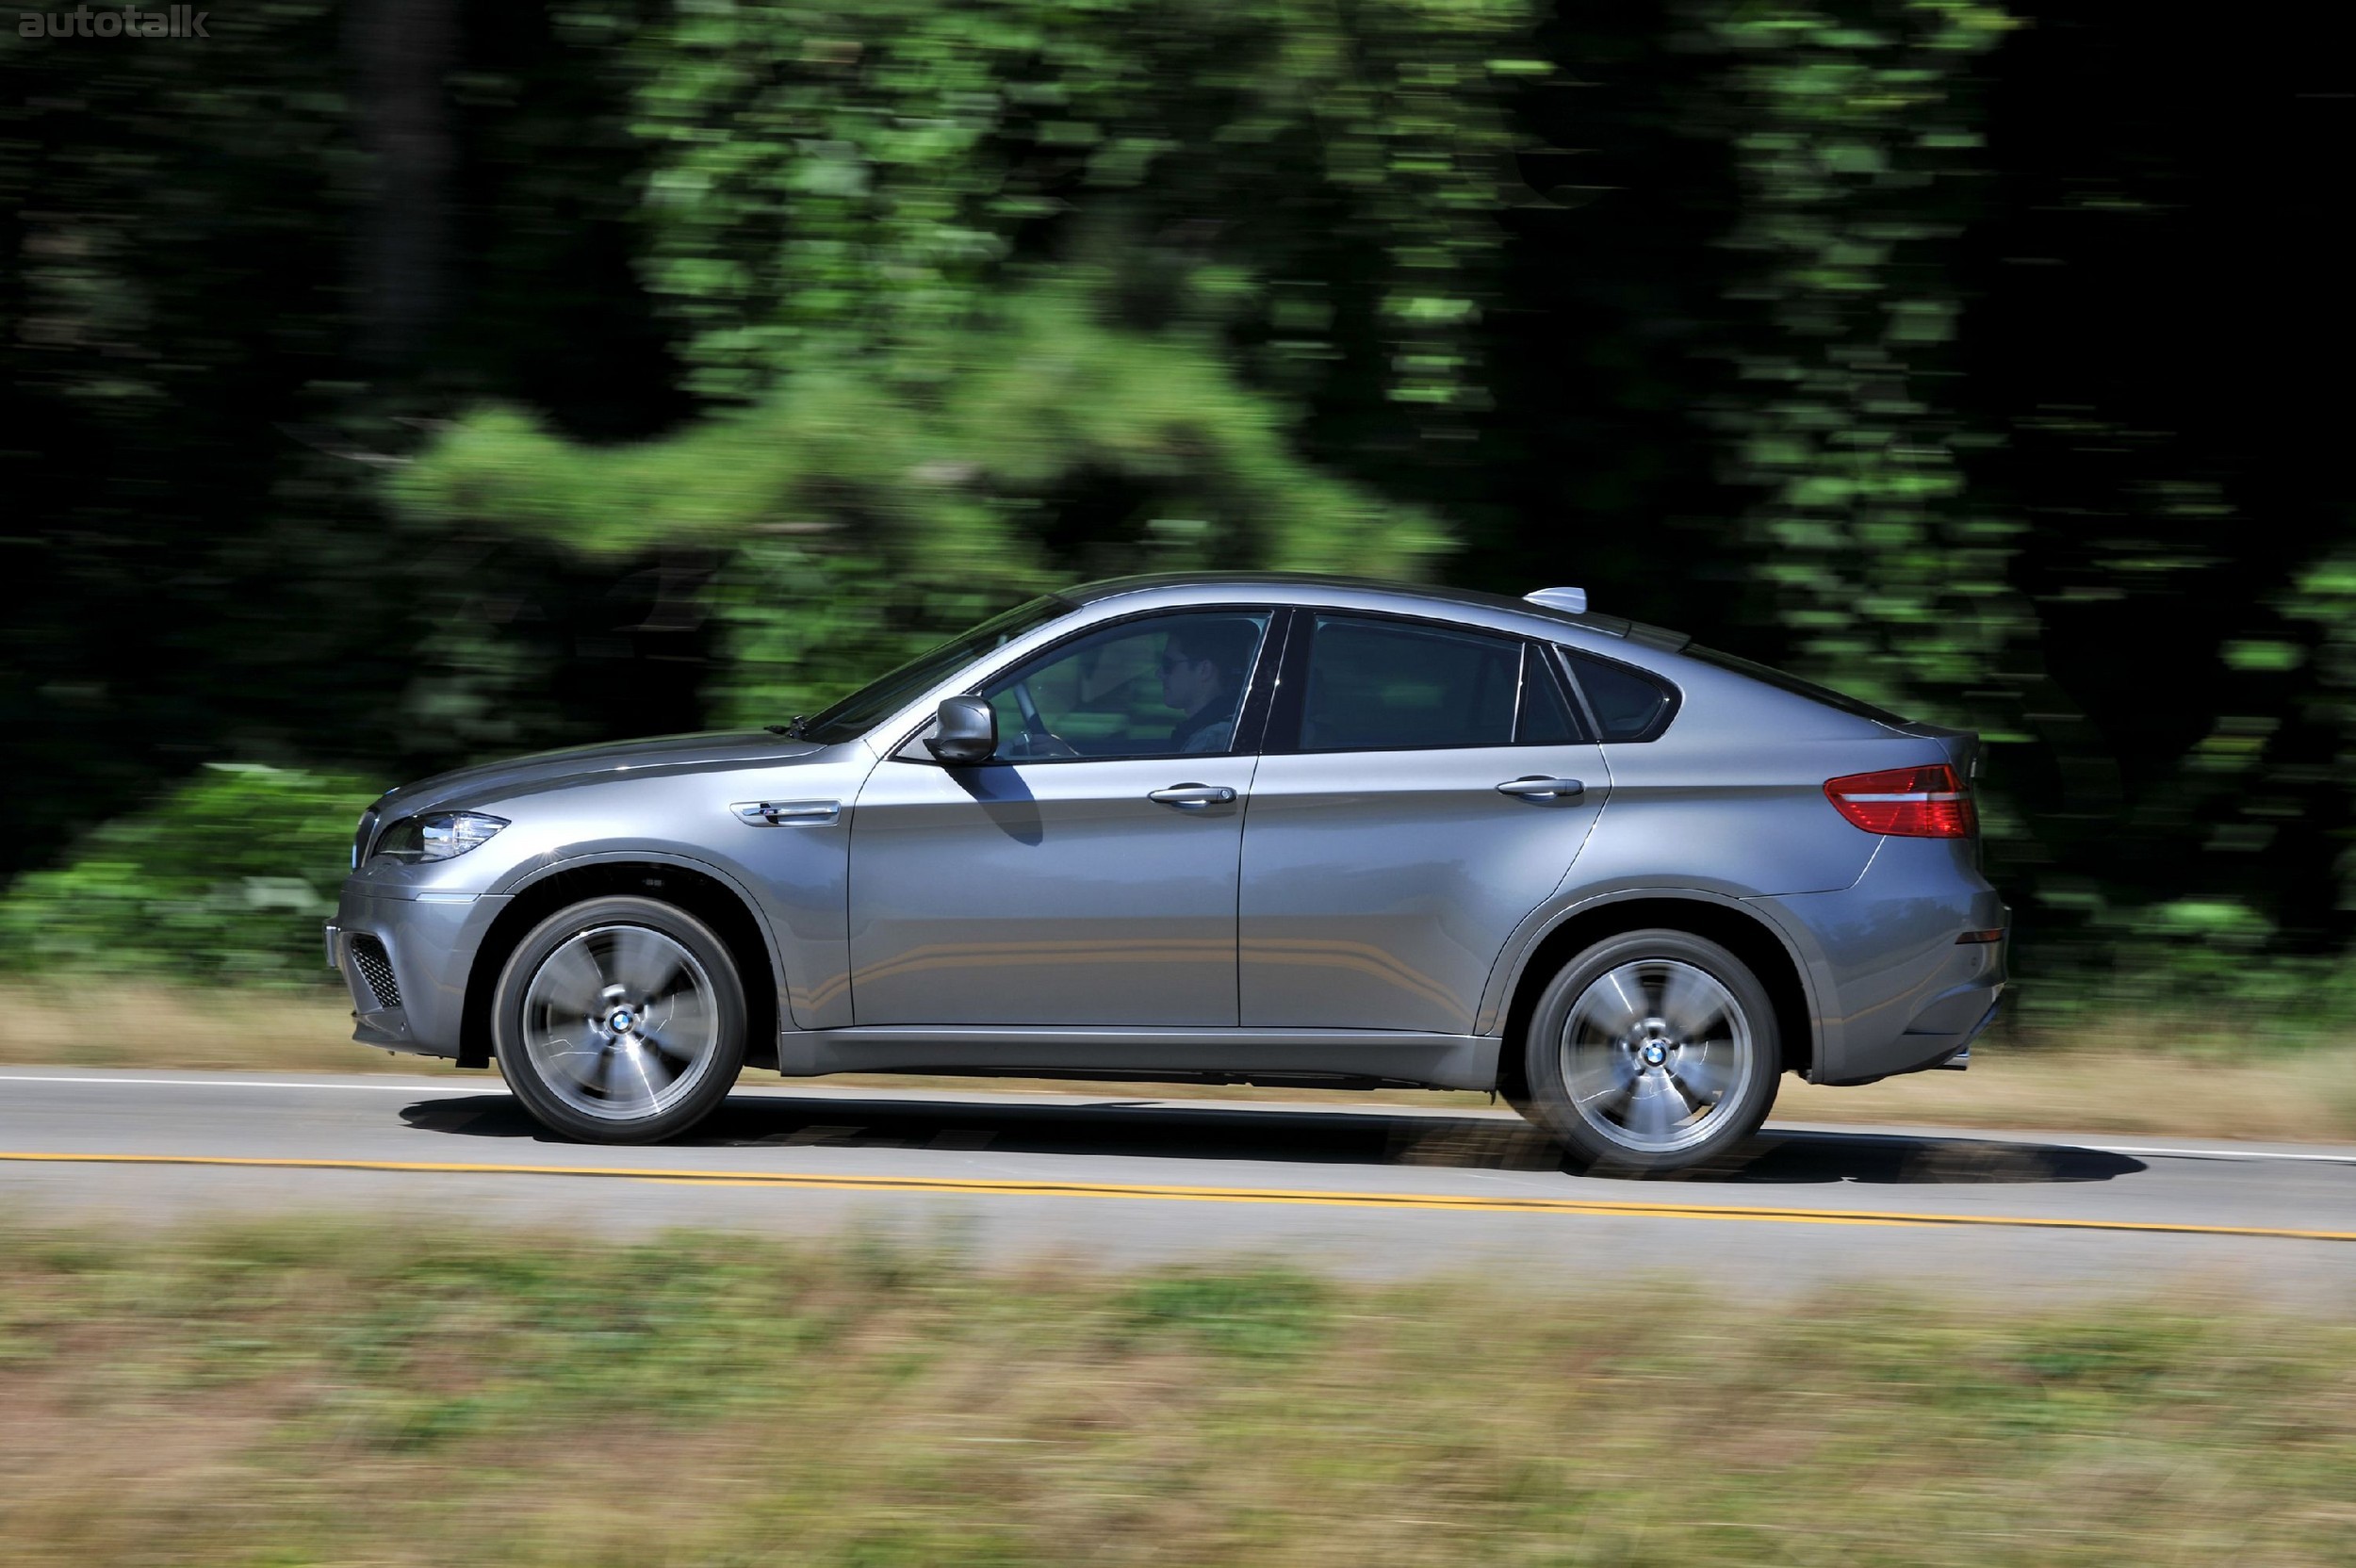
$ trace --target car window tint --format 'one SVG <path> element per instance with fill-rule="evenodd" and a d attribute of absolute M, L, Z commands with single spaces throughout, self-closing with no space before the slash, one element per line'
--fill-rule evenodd
<path fill-rule="evenodd" d="M 1574 743 L 1582 738 L 1564 700 L 1559 685 L 1539 649 L 1526 645 L 1520 715 L 1516 734 L 1518 743 L 1543 745 Z"/>
<path fill-rule="evenodd" d="M 1513 739 L 1521 645 L 1508 639 L 1400 623 L 1320 615 L 1317 621 L 1306 675 L 1300 744 L 1303 750 L 1368 750 L 1510 744 Z"/>
<path fill-rule="evenodd" d="M 1565 654 L 1595 719 L 1600 740 L 1611 742 L 1628 742 L 1653 739 L 1659 733 L 1675 704 L 1675 694 L 1663 682 L 1626 666 L 1564 649 Z"/>
<path fill-rule="evenodd" d="M 924 690 L 983 654 L 1054 619 L 1072 612 L 1076 605 L 1050 595 L 1015 608 L 898 667 L 803 722 L 798 734 L 820 744 L 832 744 L 857 738 Z"/>
<path fill-rule="evenodd" d="M 980 694 L 993 706 L 1000 739 L 996 760 L 1023 761 L 1225 753 L 1233 748 L 1235 723 L 1270 616 L 1268 612 L 1224 611 L 1159 616 L 1121 623 L 1058 647 L 995 681 Z"/>

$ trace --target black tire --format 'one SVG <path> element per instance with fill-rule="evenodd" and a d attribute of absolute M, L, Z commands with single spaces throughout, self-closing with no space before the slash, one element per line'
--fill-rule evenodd
<path fill-rule="evenodd" d="M 1780 1070 L 1780 1044 L 1772 999 L 1753 972 L 1728 949 L 1697 936 L 1671 928 L 1628 932 L 1597 942 L 1565 964 L 1540 997 L 1522 1044 L 1529 1104 L 1523 1112 L 1558 1138 L 1578 1163 L 1595 1172 L 1638 1175 L 1718 1168 L 1759 1130 L 1774 1102 Z M 1583 1108 L 1570 1080 L 1576 1073 L 1589 1099 Z"/>
<path fill-rule="evenodd" d="M 526 934 L 501 969 L 491 1002 L 493 1047 L 507 1083 L 536 1120 L 564 1137 L 601 1143 L 648 1143 L 679 1135 L 701 1121 L 725 1100 L 742 1069 L 747 1042 L 747 1007 L 736 965 L 725 942 L 703 923 L 674 906 L 645 897 L 614 896 L 586 900 L 557 912 Z M 564 990 L 580 993 L 597 979 L 613 982 L 595 990 L 605 1019 L 583 1015 Z M 675 988 L 657 996 L 654 982 L 637 983 L 666 962 L 674 963 Z M 655 1008 L 667 1006 L 663 1021 L 682 1020 L 679 1029 L 651 1027 Z M 659 1090 L 650 1081 L 676 1062 L 678 1075 Z M 602 1025 L 634 1008 L 642 1010 L 616 1032 Z M 685 1026 L 693 995 L 694 1028 Z"/>

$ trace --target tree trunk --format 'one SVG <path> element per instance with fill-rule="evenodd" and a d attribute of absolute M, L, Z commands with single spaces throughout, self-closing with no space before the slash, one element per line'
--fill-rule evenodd
<path fill-rule="evenodd" d="M 359 225 L 354 282 L 359 354 L 366 365 L 384 371 L 409 368 L 417 363 L 443 311 L 449 258 L 449 186 L 455 159 L 453 131 L 444 83 L 457 57 L 458 28 L 455 0 L 353 0 L 344 42 L 352 72 L 356 138 L 369 163 L 368 211 Z"/>

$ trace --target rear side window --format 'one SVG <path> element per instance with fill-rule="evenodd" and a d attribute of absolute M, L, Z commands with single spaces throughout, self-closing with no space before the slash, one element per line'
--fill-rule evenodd
<path fill-rule="evenodd" d="M 1657 738 L 1666 727 L 1678 701 L 1674 688 L 1646 672 L 1565 648 L 1561 650 L 1593 716 L 1598 739 L 1607 742 L 1642 742 Z"/>
<path fill-rule="evenodd" d="M 1517 640 L 1399 622 L 1318 614 L 1311 645 L 1302 700 L 1300 748 L 1304 751 L 1411 749 L 1512 744 L 1524 653 Z"/>

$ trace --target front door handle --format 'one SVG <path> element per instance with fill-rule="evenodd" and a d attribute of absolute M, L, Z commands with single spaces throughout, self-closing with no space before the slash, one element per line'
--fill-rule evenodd
<path fill-rule="evenodd" d="M 1207 786 L 1197 783 L 1186 783 L 1150 792 L 1147 799 L 1185 809 L 1197 809 L 1215 804 L 1231 804 L 1237 798 L 1236 790 L 1224 786 Z"/>
<path fill-rule="evenodd" d="M 1499 783 L 1495 787 L 1499 792 L 1517 797 L 1538 799 L 1576 799 L 1584 793 L 1584 782 L 1576 779 L 1530 776 Z"/>
<path fill-rule="evenodd" d="M 831 825 L 839 820 L 840 803 L 829 800 L 806 800 L 802 801 L 741 803 L 730 808 L 740 820 L 753 825 Z"/>

